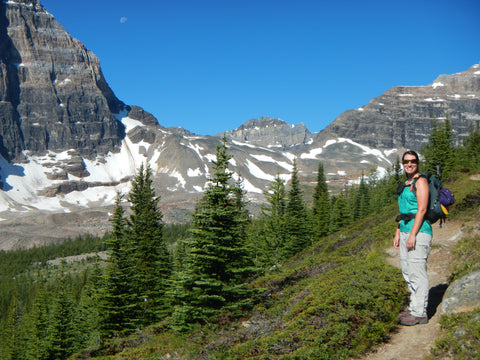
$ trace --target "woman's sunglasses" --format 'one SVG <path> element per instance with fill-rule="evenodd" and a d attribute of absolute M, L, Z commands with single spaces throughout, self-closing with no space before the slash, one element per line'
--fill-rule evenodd
<path fill-rule="evenodd" d="M 407 160 L 404 160 L 401 162 L 405 165 L 409 163 L 418 164 L 418 160 L 416 159 L 411 159 Z"/>

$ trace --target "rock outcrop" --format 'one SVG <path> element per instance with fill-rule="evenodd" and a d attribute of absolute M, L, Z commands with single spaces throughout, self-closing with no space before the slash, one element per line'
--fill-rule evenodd
<path fill-rule="evenodd" d="M 453 282 L 448 288 L 443 298 L 441 312 L 445 314 L 469 312 L 480 308 L 480 271 L 475 271 Z"/>

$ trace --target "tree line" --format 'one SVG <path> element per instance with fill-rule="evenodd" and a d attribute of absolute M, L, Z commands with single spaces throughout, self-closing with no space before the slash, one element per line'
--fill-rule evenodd
<path fill-rule="evenodd" d="M 112 219 L 112 231 L 94 245 L 109 252 L 109 259 L 105 262 L 94 260 L 85 267 L 63 263 L 55 274 L 38 265 L 10 268 L 2 266 L 0 295 L 8 287 L 8 297 L 1 297 L 2 316 L 0 320 L 0 359 L 65 359 L 83 348 L 101 346 L 110 339 L 124 336 L 158 322 L 179 331 L 186 331 L 196 325 L 239 317 L 252 307 L 260 290 L 249 285 L 255 277 L 281 267 L 283 262 L 322 238 L 396 201 L 395 188 L 403 178 L 399 159 L 394 163 L 386 176 L 379 179 L 373 171 L 367 176 L 362 176 L 358 185 L 345 187 L 339 194 L 330 194 L 322 162 L 318 165 L 317 181 L 310 206 L 306 203 L 298 175 L 297 162 L 294 163 L 289 184 L 277 176 L 264 193 L 266 201 L 258 217 L 252 218 L 248 212 L 241 180 L 234 180 L 228 166 L 232 156 L 227 153 L 227 141 L 225 137 L 218 145 L 211 178 L 202 198 L 197 202 L 190 224 L 172 228 L 173 240 L 167 239 L 161 213 L 158 208 L 159 199 L 152 188 L 152 175 L 149 167 L 141 166 L 133 180 L 129 194 L 118 194 Z M 444 179 L 457 170 L 479 169 L 480 163 L 480 137 L 478 129 L 473 129 L 464 143 L 454 147 L 453 136 L 448 119 L 440 124 L 434 123 L 429 143 L 422 152 L 424 171 L 434 171 L 441 165 Z M 10 254 L 0 252 L 0 257 L 7 259 Z M 19 266 L 18 257 L 13 266 Z"/>

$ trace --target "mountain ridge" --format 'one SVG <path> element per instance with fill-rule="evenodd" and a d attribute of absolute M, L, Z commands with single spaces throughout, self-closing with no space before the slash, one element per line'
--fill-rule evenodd
<path fill-rule="evenodd" d="M 127 105 L 117 98 L 104 77 L 97 57 L 71 36 L 38 1 L 30 0 L 0 1 L 0 78 L 0 218 L 4 220 L 0 232 L 0 246 L 9 247 L 36 236 L 47 241 L 45 234 L 65 237 L 84 232 L 101 233 L 109 228 L 108 217 L 117 192 L 127 193 L 131 179 L 142 163 L 152 168 L 154 189 L 161 198 L 160 207 L 166 222 L 185 222 L 208 184 L 217 145 L 225 134 L 228 138 L 228 151 L 233 157 L 229 165 L 235 179 L 242 179 L 251 211 L 255 215 L 264 199 L 263 193 L 277 175 L 288 182 L 296 159 L 300 180 L 308 187 L 314 185 L 319 162 L 323 161 L 328 183 L 333 192 L 358 181 L 361 175 L 376 172 L 380 177 L 391 167 L 396 157 L 408 146 L 418 151 L 428 138 L 433 116 L 440 121 L 449 116 L 457 141 L 466 136 L 470 126 L 480 126 L 480 65 L 476 64 L 466 71 L 451 75 L 441 75 L 430 85 L 423 87 L 393 87 L 372 100 L 362 108 L 346 111 L 319 133 L 311 133 L 303 123 L 291 125 L 282 120 L 265 117 L 248 120 L 238 128 L 215 135 L 197 135 L 181 127 L 163 127 L 153 115 L 136 105 Z M 69 228 L 59 217 L 71 218 L 72 214 L 78 214 L 78 224 Z M 46 231 L 32 230 L 32 223 L 38 228 Z M 40 217 L 32 222 L 32 213 Z"/>

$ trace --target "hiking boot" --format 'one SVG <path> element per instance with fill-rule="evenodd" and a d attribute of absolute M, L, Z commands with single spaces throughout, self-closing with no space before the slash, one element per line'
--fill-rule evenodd
<path fill-rule="evenodd" d="M 400 319 L 400 324 L 408 326 L 411 326 L 419 324 L 427 324 L 428 322 L 428 318 L 427 316 L 423 317 L 417 317 L 410 314 L 408 314 Z"/>
<path fill-rule="evenodd" d="M 401 312 L 398 317 L 399 317 L 399 320 L 403 319 L 404 317 L 409 316 L 411 315 L 409 311 L 407 310 L 402 312 Z"/>

